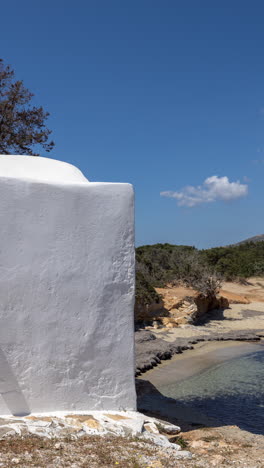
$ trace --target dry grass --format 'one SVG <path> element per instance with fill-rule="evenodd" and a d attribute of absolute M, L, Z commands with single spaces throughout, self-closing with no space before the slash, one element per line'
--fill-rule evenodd
<path fill-rule="evenodd" d="M 116 437 L 85 436 L 77 440 L 65 439 L 44 439 L 34 436 L 28 436 L 23 438 L 19 437 L 2 440 L 0 442 L 0 460 L 5 468 L 17 466 L 20 468 L 28 467 L 49 468 L 53 467 L 90 468 L 100 467 L 119 468 L 136 468 L 154 466 L 157 458 L 157 448 L 150 443 L 132 439 Z M 174 467 L 167 459 L 164 463 L 160 462 L 159 466 Z"/>

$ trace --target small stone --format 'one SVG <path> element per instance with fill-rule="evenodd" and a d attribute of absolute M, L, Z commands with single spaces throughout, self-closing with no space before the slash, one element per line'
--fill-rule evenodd
<path fill-rule="evenodd" d="M 176 457 L 178 459 L 192 459 L 192 455 L 191 452 L 182 450 L 180 451 L 178 451 Z"/>
<path fill-rule="evenodd" d="M 54 447 L 56 450 L 60 450 L 64 448 L 64 446 L 61 442 L 57 442 L 54 446 Z"/>
<path fill-rule="evenodd" d="M 181 430 L 182 429 L 178 426 L 169 424 L 161 424 L 162 429 L 166 434 L 173 435 L 178 434 Z"/>
<path fill-rule="evenodd" d="M 50 421 L 43 419 L 36 420 L 38 419 L 32 421 L 32 424 L 34 424 L 34 426 L 41 427 L 49 427 L 51 424 L 51 419 Z"/>
<path fill-rule="evenodd" d="M 76 435 L 76 437 L 80 438 L 78 437 L 84 437 L 82 436 L 86 435 L 86 431 L 82 429 L 83 430 L 78 431 Z"/>
<path fill-rule="evenodd" d="M 71 440 L 75 440 L 77 436 L 77 435 L 80 431 L 80 429 L 71 427 L 66 427 L 61 429 L 60 429 L 58 433 L 58 437 L 68 437 L 73 439 Z M 81 430 L 82 432 L 82 429 Z"/>
<path fill-rule="evenodd" d="M 151 432 L 149 433 L 159 434 L 159 431 L 155 423 L 154 422 L 151 422 L 144 424 L 144 429 L 149 432 Z"/>
<path fill-rule="evenodd" d="M 48 428 L 35 426 L 31 425 L 32 426 L 28 426 L 28 432 L 31 434 L 41 437 L 45 437 L 49 438 L 50 436 L 50 432 Z"/>
<path fill-rule="evenodd" d="M 20 459 L 18 458 L 13 458 L 12 457 L 11 462 L 15 464 L 19 464 L 20 463 Z"/>
<path fill-rule="evenodd" d="M 40 417 L 32 416 L 28 416 L 24 419 L 28 420 L 33 421 L 40 423 L 41 421 L 44 422 L 52 422 L 53 418 L 52 417 L 44 416 Z"/>
<path fill-rule="evenodd" d="M 179 445 L 175 444 L 171 444 L 167 438 L 163 435 L 150 433 L 146 431 L 140 437 L 141 439 L 141 437 L 146 440 L 148 440 L 155 444 L 155 445 L 168 448 L 172 448 L 177 451 L 181 449 L 181 448 Z"/>
<path fill-rule="evenodd" d="M 116 421 L 131 419 L 130 417 L 126 416 L 124 416 L 116 414 L 107 414 L 103 415 L 105 416 Z"/>
<path fill-rule="evenodd" d="M 181 428 L 180 427 L 173 424 L 167 423 L 154 418 L 150 418 L 152 419 L 149 419 L 145 422 L 152 422 L 156 424 L 156 426 L 161 428 L 162 432 L 163 432 L 166 434 L 173 435 L 178 434 L 181 430 Z"/>
<path fill-rule="evenodd" d="M 67 419 L 71 419 L 79 421 L 81 423 L 89 419 L 91 419 L 95 420 L 95 419 L 92 415 L 88 414 L 84 415 L 74 414 L 69 414 L 64 417 Z"/>
<path fill-rule="evenodd" d="M 83 424 L 88 427 L 92 429 L 101 430 L 102 428 L 100 424 L 97 420 L 93 419 L 88 419 L 84 421 Z"/>

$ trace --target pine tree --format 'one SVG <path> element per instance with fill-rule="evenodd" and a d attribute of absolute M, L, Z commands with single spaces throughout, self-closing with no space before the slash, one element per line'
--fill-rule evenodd
<path fill-rule="evenodd" d="M 15 80 L 15 75 L 13 70 L 0 59 L 0 154 L 18 154 L 39 155 L 38 151 L 41 147 L 47 152 L 51 151 L 54 146 L 54 142 L 48 140 L 51 132 L 46 126 L 45 122 L 50 113 L 44 111 L 42 107 L 31 106 L 30 103 L 34 95 L 28 89 L 24 87 L 23 81 Z"/>

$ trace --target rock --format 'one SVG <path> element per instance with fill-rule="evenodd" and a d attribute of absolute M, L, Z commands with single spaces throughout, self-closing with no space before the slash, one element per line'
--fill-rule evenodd
<path fill-rule="evenodd" d="M 82 430 L 78 430 L 72 427 L 65 427 L 56 432 L 56 437 L 63 438 L 70 438 L 71 440 L 75 440 L 81 435 L 85 435 L 86 433 L 86 432 Z M 43 434 L 41 435 L 45 437 L 45 435 Z M 36 434 L 39 435 L 41 434 Z"/>
<path fill-rule="evenodd" d="M 39 419 L 38 420 L 37 418 L 32 421 L 31 425 L 33 425 L 37 427 L 49 427 L 51 424 L 52 423 L 48 421 L 41 418 Z"/>
<path fill-rule="evenodd" d="M 192 455 L 191 452 L 183 450 L 182 450 L 178 452 L 177 453 L 176 458 L 179 459 L 192 459 Z"/>
<path fill-rule="evenodd" d="M 136 419 L 134 420 L 126 421 L 122 421 L 122 427 L 127 431 L 125 435 L 131 434 L 129 435 L 133 436 L 137 436 L 140 435 L 143 431 L 144 419 Z"/>
<path fill-rule="evenodd" d="M 144 424 L 144 429 L 149 432 L 151 432 L 149 433 L 159 434 L 159 431 L 155 423 L 151 422 L 148 422 Z"/>
<path fill-rule="evenodd" d="M 136 299 L 135 306 L 135 318 L 136 322 L 145 322 L 150 323 L 158 317 L 164 313 L 164 304 L 160 297 L 155 292 L 153 288 L 153 294 L 156 299 L 152 302 L 148 304 L 142 304 L 137 300 Z"/>
<path fill-rule="evenodd" d="M 178 434 L 181 430 L 182 429 L 178 426 L 171 424 L 169 424 L 159 423 L 163 432 L 169 435 L 173 435 Z"/>
<path fill-rule="evenodd" d="M 151 433 L 150 433 L 146 431 L 142 434 L 141 438 L 149 441 L 159 446 L 168 448 L 172 448 L 177 451 L 181 449 L 181 448 L 179 445 L 170 443 L 168 439 L 164 436 L 159 434 L 159 435 Z"/>
<path fill-rule="evenodd" d="M 165 289 L 161 289 L 157 288 L 157 292 L 162 295 L 163 303 L 163 308 L 157 311 L 160 313 L 151 319 L 155 321 L 155 327 L 158 328 L 158 323 L 162 323 L 163 326 L 167 328 L 172 328 L 189 323 L 195 324 L 204 319 L 204 317 L 212 310 L 229 308 L 229 303 L 227 297 L 219 295 L 211 295 L 205 296 L 192 290 L 190 295 L 180 299 L 174 296 L 171 296 L 170 292 Z"/>
<path fill-rule="evenodd" d="M 160 328 L 160 323 L 158 321 L 154 320 L 152 325 L 154 326 L 152 327 L 156 329 Z"/>
<path fill-rule="evenodd" d="M 129 418 L 129 417 L 117 414 L 105 414 L 103 415 L 109 418 L 115 420 L 113 421 L 127 420 L 132 418 Z"/>
<path fill-rule="evenodd" d="M 87 427 L 89 428 L 98 430 L 98 431 L 102 430 L 102 426 L 99 423 L 99 422 L 94 419 L 90 418 L 92 419 L 89 419 L 85 420 L 83 424 Z"/>
<path fill-rule="evenodd" d="M 64 444 L 60 442 L 56 442 L 54 446 L 55 450 L 60 450 L 64 448 Z"/>
<path fill-rule="evenodd" d="M 136 343 L 142 343 L 148 341 L 152 341 L 157 339 L 155 335 L 152 333 L 148 331 L 142 330 L 138 331 L 140 332 L 135 333 L 135 339 Z"/>
<path fill-rule="evenodd" d="M 28 433 L 41 437 L 45 437 L 50 438 L 50 433 L 49 428 L 40 427 L 31 425 L 29 425 L 28 428 Z"/>
<path fill-rule="evenodd" d="M 155 424 L 156 428 L 165 433 L 165 434 L 172 435 L 178 434 L 181 430 L 181 428 L 171 423 L 165 422 L 159 419 L 155 418 L 148 418 L 145 420 L 145 424 Z"/>
<path fill-rule="evenodd" d="M 209 312 L 218 309 L 224 309 L 229 307 L 229 303 L 227 298 L 219 295 L 205 296 L 202 294 L 197 294 L 194 299 L 195 305 L 196 303 L 197 310 L 192 312 L 192 323 L 196 324 L 197 323 L 201 321 L 206 317 Z"/>
<path fill-rule="evenodd" d="M 86 435 L 88 433 L 83 429 L 81 430 L 76 433 L 76 437 L 79 438 L 80 438 Z"/>
<path fill-rule="evenodd" d="M 91 414 L 69 414 L 65 416 L 43 417 L 39 417 L 21 418 L 21 420 L 17 420 L 10 418 L 6 420 L 8 424 L 0 426 L 0 434 L 2 438 L 16 435 L 19 433 L 22 437 L 26 437 L 31 434 L 40 437 L 52 439 L 55 438 L 54 449 L 58 451 L 63 450 L 65 446 L 63 439 L 68 438 L 71 440 L 76 440 L 88 434 L 95 434 L 103 436 L 112 435 L 110 436 L 128 437 L 135 436 L 140 440 L 150 442 L 164 451 L 170 450 L 173 455 L 179 451 L 181 447 L 170 440 L 164 434 L 160 434 L 159 429 L 163 432 L 171 435 L 179 432 L 180 428 L 174 425 L 155 418 L 148 417 L 141 413 L 133 411 L 110 413 L 96 411 Z M 182 456 L 184 458 L 184 451 Z"/>
<path fill-rule="evenodd" d="M 43 426 L 46 424 L 41 424 L 41 422 L 51 423 L 53 420 L 53 418 L 49 416 L 42 416 L 38 417 L 34 416 L 26 416 L 25 419 L 33 422 L 38 422 L 38 425 L 43 425 Z"/>
<path fill-rule="evenodd" d="M 7 437 L 16 435 L 16 433 L 17 433 L 15 429 L 9 426 L 1 426 L 0 429 L 0 439 Z"/>

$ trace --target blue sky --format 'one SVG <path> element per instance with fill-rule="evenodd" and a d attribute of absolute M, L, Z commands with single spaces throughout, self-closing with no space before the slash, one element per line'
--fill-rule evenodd
<path fill-rule="evenodd" d="M 41 2 L 30 0 L 14 0 L 1 6 L 1 57 L 14 68 L 16 75 L 35 95 L 35 101 L 51 113 L 48 125 L 52 129 L 56 147 L 49 156 L 77 165 L 91 181 L 129 182 L 134 185 L 136 194 L 136 239 L 138 245 L 165 242 L 194 245 L 200 248 L 229 244 L 253 235 L 264 233 L 263 199 L 264 151 L 264 1 L 222 0 L 209 1 L 185 0 L 48 0 Z"/>

